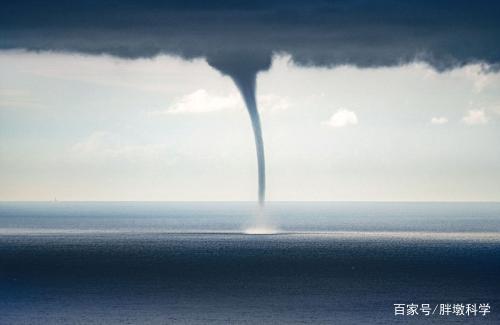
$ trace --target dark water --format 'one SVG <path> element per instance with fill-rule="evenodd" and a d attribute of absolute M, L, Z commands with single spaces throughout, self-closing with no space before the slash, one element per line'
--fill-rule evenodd
<path fill-rule="evenodd" d="M 320 324 L 455 323 L 500 324 L 500 203 L 457 203 L 271 203 L 266 214 L 281 232 L 274 235 L 248 235 L 243 233 L 255 214 L 253 204 L 230 203 L 1 203 L 0 208 L 0 324 L 187 324 L 234 323 L 249 324 Z M 433 315 L 429 316 L 394 316 L 395 303 L 436 305 L 443 303 L 490 303 L 491 313 L 486 316 Z"/>

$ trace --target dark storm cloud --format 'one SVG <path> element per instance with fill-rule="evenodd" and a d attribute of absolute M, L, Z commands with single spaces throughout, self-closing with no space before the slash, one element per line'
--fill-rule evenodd
<path fill-rule="evenodd" d="M 289 53 L 298 64 L 329 66 L 349 64 L 365 67 L 397 65 L 415 60 L 426 61 L 439 70 L 479 61 L 498 66 L 500 57 L 500 1 L 387 1 L 217 1 L 56 1 L 24 1 L 20 0 L 2 5 L 0 12 L 0 49 L 21 48 L 31 50 L 67 51 L 97 54 L 104 53 L 128 58 L 149 57 L 162 53 L 188 58 L 204 57 L 211 61 L 222 62 L 242 53 L 248 58 L 247 65 L 264 69 L 272 53 Z"/>

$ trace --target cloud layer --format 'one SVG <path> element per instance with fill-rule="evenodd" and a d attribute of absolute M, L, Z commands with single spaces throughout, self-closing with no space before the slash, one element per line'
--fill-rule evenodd
<path fill-rule="evenodd" d="M 239 95 L 235 92 L 230 93 L 227 95 L 215 95 L 209 92 L 205 89 L 199 89 L 173 101 L 173 103 L 167 109 L 163 110 L 152 111 L 150 115 L 154 116 L 167 115 L 190 114 L 199 114 L 238 109 L 244 109 L 244 104 Z M 261 111 L 266 112 L 276 112 L 286 110 L 291 106 L 289 99 L 275 94 L 264 94 L 256 98 Z"/>
<path fill-rule="evenodd" d="M 485 110 L 469 110 L 465 116 L 462 119 L 463 122 L 468 125 L 477 125 L 486 124 L 488 121 L 488 119 L 484 111 Z"/>
<path fill-rule="evenodd" d="M 436 125 L 442 125 L 448 123 L 448 119 L 445 117 L 432 117 L 430 123 Z"/>
<path fill-rule="evenodd" d="M 339 109 L 338 111 L 331 116 L 329 120 L 323 122 L 323 124 L 329 126 L 337 128 L 355 125 L 359 124 L 358 123 L 358 119 L 355 113 L 346 109 Z"/>
<path fill-rule="evenodd" d="M 172 107 L 160 113 L 169 114 L 178 114 L 201 113 L 205 113 L 234 108 L 239 105 L 241 101 L 238 94 L 234 93 L 227 96 L 215 96 L 211 95 L 204 89 L 200 89 L 181 98 L 174 103 Z"/>
<path fill-rule="evenodd" d="M 484 62 L 497 68 L 500 60 L 500 3 L 482 0 L 474 1 L 447 0 L 435 1 L 400 1 L 392 0 L 376 1 L 327 1 L 323 0 L 301 1 L 206 1 L 198 0 L 176 1 L 82 1 L 74 2 L 58 0 L 43 3 L 43 10 L 37 0 L 3 3 L 0 12 L 0 49 L 21 48 L 31 50 L 66 51 L 97 54 L 105 53 L 127 58 L 150 57 L 164 53 L 189 59 L 203 57 L 216 66 L 233 67 L 236 60 L 238 69 L 262 70 L 268 68 L 271 55 L 288 52 L 294 62 L 304 65 L 329 66 L 348 64 L 364 67 L 391 66 L 418 60 L 427 62 L 437 69 L 442 70 L 474 62 Z"/>

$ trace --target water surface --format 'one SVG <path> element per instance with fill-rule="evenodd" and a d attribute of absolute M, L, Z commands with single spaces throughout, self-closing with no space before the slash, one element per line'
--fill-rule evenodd
<path fill-rule="evenodd" d="M 244 233 L 257 210 L 251 203 L 1 203 L 0 208 L 0 323 L 4 324 L 135 324 L 280 323 L 284 324 L 305 323 L 321 324 L 460 323 L 497 324 L 500 320 L 500 203 L 270 203 L 267 212 L 272 224 L 282 232 L 274 235 L 248 235 Z M 395 317 L 394 303 L 490 303 L 492 312 L 487 317 L 441 316 Z"/>

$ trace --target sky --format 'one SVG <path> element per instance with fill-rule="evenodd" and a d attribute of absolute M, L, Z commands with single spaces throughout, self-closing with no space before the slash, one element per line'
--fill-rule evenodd
<path fill-rule="evenodd" d="M 231 79 L 211 67 L 203 57 L 186 60 L 168 53 L 131 59 L 108 55 L 45 50 L 34 52 L 18 49 L 0 49 L 0 200 L 119 200 L 210 201 L 255 200 L 257 191 L 255 149 L 251 125 L 241 97 Z M 485 63 L 470 62 L 440 71 L 425 60 L 387 66 L 360 67 L 343 64 L 333 66 L 303 65 L 287 53 L 273 54 L 271 69 L 258 73 L 257 94 L 265 143 L 268 200 L 284 201 L 500 201 L 500 73 Z"/>
<path fill-rule="evenodd" d="M 500 4 L 486 0 L 378 0 L 255 0 L 168 0 L 50 1 L 41 6 L 39 0 L 17 0 L 0 4 L 0 200 L 155 200 L 255 200 L 256 182 L 255 144 L 258 154 L 259 199 L 281 200 L 488 201 L 500 200 L 498 144 L 500 47 Z M 245 95 L 246 108 L 240 96 Z"/>

